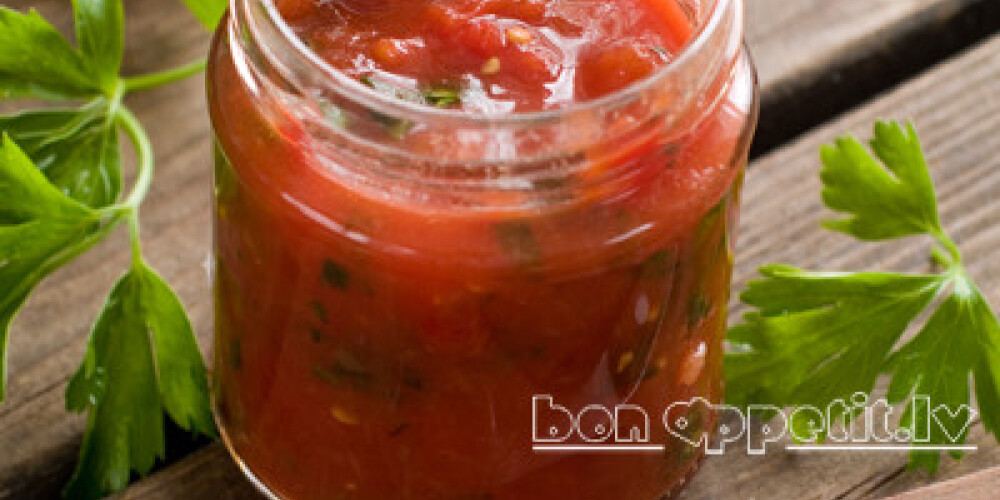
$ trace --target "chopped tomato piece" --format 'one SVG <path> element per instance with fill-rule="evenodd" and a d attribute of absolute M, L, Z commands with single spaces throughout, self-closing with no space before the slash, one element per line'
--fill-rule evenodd
<path fill-rule="evenodd" d="M 581 99 L 591 99 L 599 97 L 628 86 L 652 74 L 660 62 L 659 57 L 652 49 L 633 43 L 620 43 L 611 45 L 590 47 L 581 55 L 576 78 L 577 96 Z"/>

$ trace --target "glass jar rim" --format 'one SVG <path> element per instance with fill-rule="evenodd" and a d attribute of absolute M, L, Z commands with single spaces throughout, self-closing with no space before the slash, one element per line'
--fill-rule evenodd
<path fill-rule="evenodd" d="M 554 109 L 538 111 L 503 113 L 472 113 L 457 109 L 438 108 L 391 97 L 381 93 L 350 77 L 324 60 L 297 35 L 278 10 L 274 0 L 257 0 L 264 9 L 264 13 L 284 40 L 310 66 L 323 76 L 332 89 L 363 107 L 386 115 L 414 121 L 430 121 L 471 126 L 512 127 L 535 126 L 558 121 L 569 115 L 612 109 L 625 105 L 635 97 L 649 90 L 684 69 L 705 47 L 715 31 L 719 29 L 726 15 L 727 7 L 736 0 L 710 0 L 706 16 L 697 24 L 691 39 L 682 48 L 676 56 L 647 77 L 599 98 L 571 103 Z M 250 0 L 231 0 L 230 7 L 233 12 L 239 12 Z"/>

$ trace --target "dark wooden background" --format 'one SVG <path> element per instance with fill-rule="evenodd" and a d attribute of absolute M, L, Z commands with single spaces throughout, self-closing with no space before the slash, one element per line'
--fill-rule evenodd
<path fill-rule="evenodd" d="M 970 262 L 969 269 L 995 307 L 1000 303 L 1000 70 L 1000 0 L 747 0 L 747 37 L 761 73 L 763 114 L 743 207 L 736 286 L 741 287 L 759 265 L 779 261 L 812 268 L 927 270 L 925 242 L 915 240 L 899 245 L 861 245 L 817 227 L 824 213 L 819 202 L 818 146 L 847 131 L 865 137 L 876 118 L 914 119 L 928 150 L 945 223 Z M 84 419 L 63 410 L 63 391 L 84 350 L 87 330 L 112 283 L 128 263 L 128 243 L 120 233 L 47 281 L 37 291 L 17 319 L 10 345 L 8 399 L 0 408 L 0 500 L 55 499 L 68 478 L 78 451 Z M 209 250 L 210 138 L 201 79 L 192 80 L 128 97 L 128 104 L 148 128 L 156 151 L 158 175 L 143 213 L 144 248 L 151 262 L 182 295 L 206 352 L 211 338 L 211 303 L 205 264 Z M 708 460 L 683 499 L 845 499 L 882 498 L 933 483 L 941 484 L 901 498 L 1000 498 L 1000 470 L 986 470 L 1000 464 L 1000 446 L 977 425 L 969 440 L 981 447 L 960 462 L 945 459 L 939 477 L 906 470 L 904 454 L 797 454 L 777 452 L 752 459 L 739 452 Z M 120 494 L 118 499 L 258 500 L 218 444 L 199 442 L 175 430 L 170 432 L 170 455 L 155 474 Z M 126 75 L 162 69 L 204 55 L 209 37 L 176 0 L 127 1 Z M 71 29 L 70 6 L 65 0 L 16 0 L 4 4 L 17 9 L 36 8 L 62 28 Z"/>

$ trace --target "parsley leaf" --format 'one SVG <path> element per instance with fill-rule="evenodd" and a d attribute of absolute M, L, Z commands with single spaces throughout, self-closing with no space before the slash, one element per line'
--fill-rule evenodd
<path fill-rule="evenodd" d="M 121 162 L 117 131 L 110 119 L 104 115 L 103 103 L 98 101 L 77 109 L 53 109 L 29 111 L 10 116 L 0 116 L 0 130 L 7 132 L 51 182 L 67 195 L 91 207 L 98 208 L 108 206 L 119 198 L 121 187 Z"/>
<path fill-rule="evenodd" d="M 920 234 L 933 234 L 941 231 L 934 191 L 919 140 L 912 126 L 903 129 L 899 124 L 879 123 L 874 126 L 874 137 L 869 144 L 877 158 L 871 156 L 857 140 L 849 137 L 838 138 L 833 146 L 824 146 L 820 153 L 825 167 L 821 174 L 824 187 L 822 195 L 826 205 L 833 210 L 849 214 L 850 218 L 824 221 L 824 227 L 852 235 L 863 240 L 881 240 Z"/>
<path fill-rule="evenodd" d="M 933 186 L 914 127 L 891 123 L 877 123 L 870 153 L 854 139 L 842 138 L 822 150 L 824 199 L 830 209 L 849 214 L 849 218 L 825 222 L 826 227 L 866 240 L 882 240 L 914 235 L 928 235 L 937 243 L 931 255 L 946 268 L 938 275 L 914 275 L 891 273 L 828 273 L 808 272 L 784 266 L 768 266 L 760 269 L 763 279 L 750 283 L 740 300 L 756 309 L 745 314 L 744 323 L 731 328 L 727 336 L 732 348 L 726 356 L 727 400 L 732 404 L 810 405 L 824 409 L 859 392 L 870 395 L 880 374 L 889 373 L 890 381 L 887 397 L 891 403 L 908 403 L 923 397 L 933 406 L 924 412 L 913 412 L 913 404 L 907 404 L 900 425 L 910 428 L 911 441 L 921 444 L 957 445 L 965 442 L 969 428 L 961 426 L 971 419 L 971 377 L 986 430 L 998 436 L 1000 422 L 1000 324 L 964 268 L 959 250 L 941 228 Z M 910 465 L 937 471 L 940 453 L 912 450 Z M 897 348 L 903 333 L 927 312 L 929 317 L 915 337 Z M 958 412 L 935 415 L 935 425 L 930 425 L 930 412 Z M 838 417 L 857 417 L 845 408 Z"/>
<path fill-rule="evenodd" d="M 228 0 L 183 0 L 187 7 L 204 26 L 206 29 L 213 30 L 216 26 L 228 7 Z"/>
<path fill-rule="evenodd" d="M 106 92 L 112 92 L 117 83 L 123 50 L 123 11 L 122 0 L 73 0 L 74 15 L 77 40 L 83 56 L 87 61 L 88 68 Z"/>
<path fill-rule="evenodd" d="M 741 297 L 742 302 L 758 309 L 745 315 L 744 323 L 729 330 L 729 340 L 753 349 L 747 352 L 733 353 L 726 361 L 729 395 L 728 402 L 744 406 L 750 404 L 803 405 L 807 404 L 825 408 L 831 401 L 860 392 L 870 393 L 892 347 L 916 315 L 927 306 L 941 284 L 936 276 L 902 276 L 885 273 L 844 274 L 838 273 L 811 273 L 783 266 L 770 266 L 759 270 L 765 279 L 751 282 Z"/>
<path fill-rule="evenodd" d="M 924 443 L 938 445 L 950 445 L 957 441 L 965 442 L 969 428 L 962 426 L 972 418 L 963 407 L 968 407 L 970 399 L 969 373 L 974 372 L 975 385 L 982 391 L 992 388 L 992 393 L 984 395 L 997 397 L 995 382 L 1000 380 L 999 350 L 997 343 L 1000 339 L 1000 327 L 988 305 L 975 286 L 964 277 L 956 278 L 953 292 L 939 307 L 915 338 L 894 354 L 887 364 L 892 376 L 887 399 L 892 403 L 904 402 L 914 394 L 926 396 L 935 408 L 942 404 L 959 413 L 954 419 L 938 411 L 940 417 L 932 426 L 929 413 L 921 412 L 914 416 L 912 406 L 908 405 L 902 417 L 902 425 L 930 431 Z M 939 453 L 914 452 L 912 464 L 934 470 L 938 467 Z M 987 406 L 980 400 L 983 413 L 994 420 L 999 406 Z"/>
<path fill-rule="evenodd" d="M 25 14 L 0 6 L 0 97 L 27 96 L 42 98 L 77 97 L 98 94 L 101 90 L 100 81 L 93 77 L 82 54 L 70 44 L 56 29 L 33 10 Z"/>
<path fill-rule="evenodd" d="M 67 407 L 77 411 L 90 410 L 80 464 L 66 491 L 68 498 L 95 498 L 123 488 L 129 483 L 130 469 L 146 475 L 158 458 L 164 458 L 165 444 L 162 417 L 164 408 L 182 428 L 210 435 L 214 434 L 204 365 L 190 325 L 177 298 L 167 284 L 152 270 L 143 264 L 138 264 L 118 282 L 93 329 L 85 360 L 67 388 Z"/>
<path fill-rule="evenodd" d="M 0 153 L 0 374 L 0 400 L 3 399 L 6 374 L 6 344 L 13 318 L 30 292 L 42 279 L 67 260 L 86 249 L 102 229 L 100 214 L 66 196 L 52 186 L 10 138 L 4 135 Z"/>

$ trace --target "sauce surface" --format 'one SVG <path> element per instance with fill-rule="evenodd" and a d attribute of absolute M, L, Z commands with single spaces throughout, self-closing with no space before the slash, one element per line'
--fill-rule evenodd
<path fill-rule="evenodd" d="M 322 2 L 283 0 L 277 6 L 304 42 L 333 66 L 379 90 L 393 91 L 443 107 L 457 107 L 470 112 L 503 113 L 551 109 L 599 97 L 644 78 L 671 59 L 690 37 L 693 29 L 687 14 L 675 0 L 452 0 L 346 0 Z"/>

